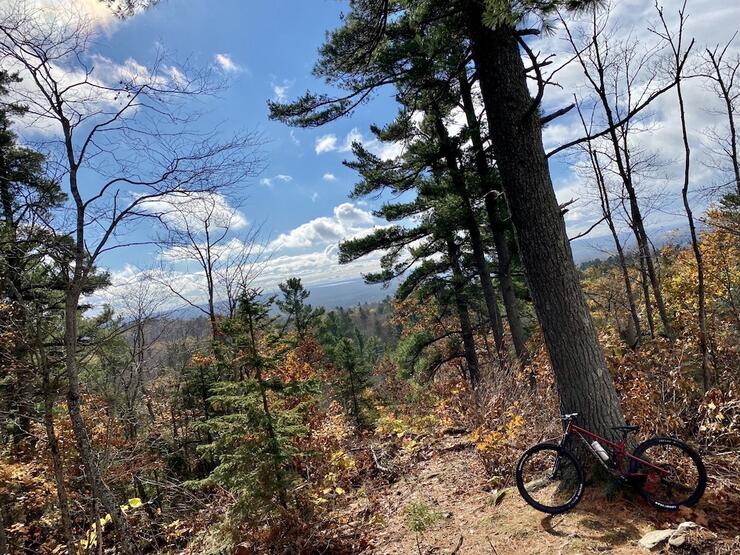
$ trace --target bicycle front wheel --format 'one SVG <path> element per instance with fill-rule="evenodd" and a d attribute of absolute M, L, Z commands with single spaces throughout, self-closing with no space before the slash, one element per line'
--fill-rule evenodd
<path fill-rule="evenodd" d="M 516 473 L 517 488 L 522 496 L 529 505 L 540 511 L 551 514 L 559 514 L 570 510 L 575 507 L 581 498 L 584 486 L 583 472 L 581 466 L 571 453 L 565 449 L 555 444 L 542 443 L 532 447 L 524 453 L 517 464 Z"/>
<path fill-rule="evenodd" d="M 668 510 L 676 510 L 682 506 L 690 507 L 698 503 L 706 488 L 707 478 L 705 467 L 698 453 L 684 443 L 674 438 L 656 437 L 641 443 L 632 454 L 640 460 L 632 460 L 630 473 L 641 475 L 640 493 L 648 502 L 657 507 Z"/>

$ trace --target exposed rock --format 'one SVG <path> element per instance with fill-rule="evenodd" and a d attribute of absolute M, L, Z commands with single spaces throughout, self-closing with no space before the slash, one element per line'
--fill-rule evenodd
<path fill-rule="evenodd" d="M 697 528 L 698 526 L 699 525 L 694 522 L 690 521 L 686 521 L 686 522 L 681 523 L 676 530 L 676 532 L 683 532 L 689 529 L 693 528 Z"/>
<path fill-rule="evenodd" d="M 665 530 L 655 530 L 647 533 L 639 540 L 638 545 L 644 549 L 651 550 L 657 547 L 661 544 L 669 539 L 675 532 L 672 528 Z"/>
<path fill-rule="evenodd" d="M 686 542 L 686 536 L 681 533 L 675 533 L 668 539 L 668 544 L 673 547 L 678 547 L 682 545 Z"/>

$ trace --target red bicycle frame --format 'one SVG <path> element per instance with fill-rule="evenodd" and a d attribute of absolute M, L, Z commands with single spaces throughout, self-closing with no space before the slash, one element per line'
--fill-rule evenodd
<path fill-rule="evenodd" d="M 568 420 L 564 434 L 560 444 L 562 448 L 570 434 L 574 434 L 582 439 L 592 453 L 602 464 L 609 471 L 613 473 L 614 469 L 609 468 L 590 444 L 586 438 L 598 441 L 602 446 L 605 445 L 610 449 L 615 459 L 616 465 L 616 471 L 620 475 L 625 478 L 644 476 L 644 474 L 638 473 L 631 473 L 624 467 L 627 460 L 633 460 L 638 462 L 642 465 L 663 474 L 669 474 L 670 472 L 632 454 L 627 451 L 626 446 L 626 435 L 618 442 L 613 442 L 575 424 L 570 420 Z"/>

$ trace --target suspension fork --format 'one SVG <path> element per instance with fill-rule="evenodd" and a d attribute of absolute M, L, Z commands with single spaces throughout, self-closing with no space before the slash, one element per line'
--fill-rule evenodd
<path fill-rule="evenodd" d="M 569 434 L 570 433 L 571 421 L 568 421 L 563 435 L 559 443 L 559 448 L 564 448 Z M 559 452 L 556 457 L 552 472 L 550 476 L 551 481 L 555 479 L 558 473 L 560 464 L 560 457 Z"/>

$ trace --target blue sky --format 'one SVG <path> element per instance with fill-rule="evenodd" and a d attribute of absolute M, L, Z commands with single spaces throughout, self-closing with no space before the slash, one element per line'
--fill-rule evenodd
<path fill-rule="evenodd" d="M 224 135 L 256 129 L 266 138 L 263 150 L 266 166 L 261 175 L 239 185 L 225 203 L 239 210 L 239 222 L 263 226 L 262 240 L 272 254 L 260 282 L 268 289 L 291 275 L 300 275 L 307 284 L 318 284 L 355 278 L 377 267 L 377 256 L 341 268 L 336 262 L 336 245 L 341 239 L 368 232 L 374 226 L 384 224 L 369 213 L 377 203 L 346 198 L 357 176 L 342 164 L 354 139 L 383 157 L 399 153 L 398 146 L 373 142 L 368 131 L 370 124 L 387 122 L 396 115 L 392 89 L 383 90 L 353 115 L 318 129 L 294 129 L 267 119 L 267 99 L 291 99 L 307 90 L 326 91 L 325 85 L 310 74 L 327 31 L 341 24 L 340 13 L 348 7 L 340 0 L 210 0 L 163 0 L 151 9 L 121 22 L 111 17 L 97 0 L 28 0 L 65 14 L 71 7 L 92 14 L 100 33 L 87 54 L 106 58 L 113 68 L 133 63 L 145 66 L 163 49 L 169 60 L 212 69 L 228 83 L 217 97 L 205 98 L 197 105 L 207 112 L 197 123 L 201 132 L 217 128 Z M 654 228 L 682 229 L 685 221 L 678 196 L 681 146 L 673 96 L 665 95 L 645 114 L 649 129 L 635 140 L 640 148 L 659 153 L 666 164 L 660 175 L 644 179 L 646 193 L 663 192 L 658 202 L 651 202 L 647 223 Z M 100 264 L 111 269 L 115 283 L 125 287 L 145 271 L 167 263 L 171 281 L 192 298 L 201 296 L 202 283 L 193 265 L 165 256 L 153 245 L 118 250 L 103 257 Z M 579 159 L 561 155 L 550 161 L 554 185 L 560 202 L 576 199 L 565 218 L 571 236 L 587 228 L 600 217 L 589 180 L 578 171 Z M 721 117 L 710 109 L 716 100 L 701 84 L 690 82 L 686 90 L 695 159 L 692 177 L 698 182 L 710 182 L 718 178 L 701 159 L 708 154 L 702 133 L 708 128 L 719 129 Z M 740 7 L 721 7 L 719 0 L 694 0 L 689 6 L 691 17 L 688 32 L 697 38 L 698 49 L 730 38 L 740 19 Z M 615 40 L 635 41 L 633 32 L 643 32 L 655 15 L 651 3 L 640 0 L 624 0 L 614 5 L 610 23 Z M 574 92 L 582 99 L 588 96 L 580 68 L 574 63 L 557 74 L 561 88 L 551 87 L 544 98 L 544 111 L 554 110 L 570 102 Z M 580 123 L 572 113 L 545 128 L 544 145 L 549 149 L 581 134 Z M 555 54 L 553 68 L 570 56 L 562 34 L 557 32 L 532 45 L 545 54 Z M 149 224 L 128 230 L 127 241 L 151 239 L 154 230 Z M 602 225 L 578 243 L 582 248 L 592 242 L 602 245 L 608 230 Z M 666 13 L 674 19 L 679 0 L 666 0 Z M 33 136 L 35 129 L 19 129 L 21 136 Z M 244 224 L 233 235 L 246 234 Z"/>
<path fill-rule="evenodd" d="M 230 199 L 251 224 L 263 225 L 265 239 L 283 246 L 274 256 L 287 266 L 275 272 L 275 277 L 284 278 L 288 269 L 303 271 L 304 263 L 293 264 L 290 257 L 317 254 L 304 262 L 313 269 L 303 280 L 310 282 L 334 281 L 355 277 L 375 267 L 375 260 L 359 264 L 356 269 L 338 269 L 318 254 L 335 250 L 336 240 L 328 241 L 345 232 L 345 236 L 383 222 L 369 220 L 372 203 L 352 201 L 356 214 L 349 209 L 347 196 L 356 176 L 340 163 L 350 155 L 348 147 L 359 132 L 368 141 L 370 123 L 390 121 L 396 110 L 390 88 L 376 95 L 372 103 L 361 107 L 353 116 L 318 129 L 295 129 L 268 119 L 267 100 L 292 97 L 308 90 L 324 86 L 310 74 L 326 32 L 340 24 L 340 15 L 347 3 L 335 0 L 259 2 L 228 1 L 210 2 L 202 0 L 179 2 L 170 0 L 162 2 L 151 10 L 111 27 L 100 37 L 96 50 L 120 64 L 130 57 L 145 65 L 157 48 L 164 48 L 173 60 L 189 60 L 189 64 L 215 66 L 228 80 L 227 86 L 216 98 L 206 100 L 208 113 L 199 124 L 204 128 L 216 124 L 225 136 L 231 131 L 258 130 L 265 138 L 264 151 L 266 167 L 260 176 L 243 184 Z M 126 279 L 131 277 L 133 268 L 144 269 L 151 263 L 154 246 L 126 250 L 103 259 L 103 264 Z M 352 220 L 345 224 L 337 215 L 343 209 Z M 275 282 L 268 267 L 265 284 L 273 287 Z M 308 239 L 296 234 L 297 227 L 308 233 Z M 327 235 L 321 235 L 324 223 L 331 227 Z"/>
<path fill-rule="evenodd" d="M 260 178 L 244 184 L 241 209 L 251 222 L 263 222 L 274 237 L 312 219 L 332 213 L 333 208 L 347 200 L 347 191 L 355 176 L 340 163 L 347 153 L 329 152 L 318 156 L 315 152 L 315 139 L 331 132 L 343 138 L 354 126 L 364 130 L 374 121 L 382 121 L 393 114 L 392 102 L 380 95 L 372 105 L 361 110 L 350 120 L 344 120 L 318 130 L 292 129 L 280 123 L 268 120 L 267 100 L 277 97 L 276 90 L 289 97 L 319 85 L 310 73 L 326 31 L 337 25 L 344 3 L 333 0 L 306 1 L 248 2 L 233 0 L 214 2 L 200 0 L 181 2 L 169 0 L 119 26 L 104 42 L 101 49 L 105 55 L 120 60 L 130 57 L 143 61 L 152 57 L 152 52 L 159 43 L 176 59 L 192 58 L 195 64 L 213 64 L 216 55 L 227 56 L 235 66 L 235 70 L 226 72 L 229 87 L 218 94 L 220 98 L 208 100 L 209 115 L 200 124 L 219 123 L 222 132 L 258 129 L 265 137 L 264 151 L 267 165 Z"/>

